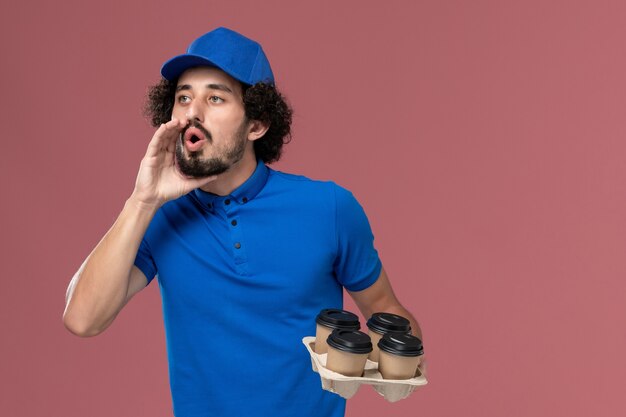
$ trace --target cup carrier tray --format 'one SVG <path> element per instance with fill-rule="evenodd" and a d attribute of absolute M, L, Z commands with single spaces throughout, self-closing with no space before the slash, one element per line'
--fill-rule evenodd
<path fill-rule="evenodd" d="M 378 363 L 367 359 L 363 377 L 349 377 L 332 371 L 326 368 L 327 354 L 319 354 L 314 352 L 315 337 L 310 336 L 302 338 L 302 341 L 311 356 L 312 366 L 313 371 L 319 374 L 323 389 L 337 394 L 346 399 L 348 399 L 355 395 L 362 384 L 370 385 L 389 402 L 396 402 L 409 396 L 416 388 L 428 384 L 424 373 L 424 363 L 420 364 L 416 373 L 415 377 L 405 380 L 395 380 L 383 379 L 381 374 L 378 370 Z"/>

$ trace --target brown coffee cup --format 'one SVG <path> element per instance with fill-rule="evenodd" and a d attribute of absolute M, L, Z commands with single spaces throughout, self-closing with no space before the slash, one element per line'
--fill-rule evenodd
<path fill-rule="evenodd" d="M 380 351 L 378 369 L 384 379 L 390 379 L 401 380 L 410 379 L 415 377 L 424 352 L 421 340 L 410 334 L 385 334 L 378 343 Z"/>
<path fill-rule="evenodd" d="M 358 316 L 345 310 L 337 309 L 323 309 L 316 318 L 316 336 L 314 349 L 315 353 L 322 354 L 327 353 L 328 346 L 326 341 L 334 329 L 351 330 L 358 330 L 360 327 Z"/>
<path fill-rule="evenodd" d="M 373 349 L 369 356 L 370 361 L 379 362 L 379 352 L 378 343 L 384 334 L 391 333 L 398 333 L 403 334 L 410 333 L 411 331 L 410 321 L 404 317 L 390 313 L 381 312 L 377 313 L 374 313 L 368 321 L 367 320 L 368 333 L 372 340 Z"/>
<path fill-rule="evenodd" d="M 326 368 L 345 376 L 359 377 L 363 375 L 368 356 L 372 349 L 371 338 L 366 334 L 356 330 L 343 330 L 335 329 L 327 339 L 328 349 Z"/>

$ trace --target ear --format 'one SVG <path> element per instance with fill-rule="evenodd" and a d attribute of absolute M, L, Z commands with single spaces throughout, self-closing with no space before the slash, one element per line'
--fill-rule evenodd
<path fill-rule="evenodd" d="M 250 123 L 248 133 L 248 140 L 253 141 L 257 140 L 264 136 L 264 135 L 270 127 L 270 123 L 266 123 L 258 120 L 251 120 Z"/>

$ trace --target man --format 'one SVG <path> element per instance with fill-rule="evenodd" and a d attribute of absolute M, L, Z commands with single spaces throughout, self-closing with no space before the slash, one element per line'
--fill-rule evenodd
<path fill-rule="evenodd" d="M 322 182 L 275 171 L 265 165 L 279 159 L 282 146 L 290 132 L 291 111 L 276 88 L 271 68 L 260 45 L 229 29 L 219 28 L 193 41 L 187 53 L 168 60 L 161 69 L 163 79 L 149 94 L 148 113 L 158 127 L 141 162 L 134 190 L 115 223 L 80 268 L 68 287 L 64 323 L 71 332 L 83 337 L 96 335 L 105 330 L 128 301 L 158 274 L 165 324 L 171 389 L 176 417 L 269 415 L 276 416 L 343 416 L 346 401 L 321 389 L 319 377 L 311 371 L 309 355 L 301 344 L 302 337 L 314 334 L 316 314 L 323 308 L 342 308 L 342 287 L 346 288 L 365 317 L 382 310 L 410 318 L 414 334 L 421 336 L 417 322 L 397 301 L 373 245 L 373 237 L 365 214 L 351 193 L 331 182 Z"/>

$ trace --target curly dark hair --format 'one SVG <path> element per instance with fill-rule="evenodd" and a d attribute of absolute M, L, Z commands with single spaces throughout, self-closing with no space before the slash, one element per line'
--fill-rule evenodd
<path fill-rule="evenodd" d="M 245 115 L 248 120 L 256 120 L 268 123 L 270 127 L 263 137 L 254 141 L 254 149 L 256 156 L 268 164 L 279 160 L 282 152 L 282 147 L 291 140 L 292 109 L 283 96 L 274 85 L 263 83 L 258 83 L 251 86 L 241 83 Z M 150 121 L 152 126 L 156 127 L 171 120 L 174 103 L 177 80 L 171 81 L 162 78 L 157 84 L 149 87 L 144 108 L 144 114 Z"/>

